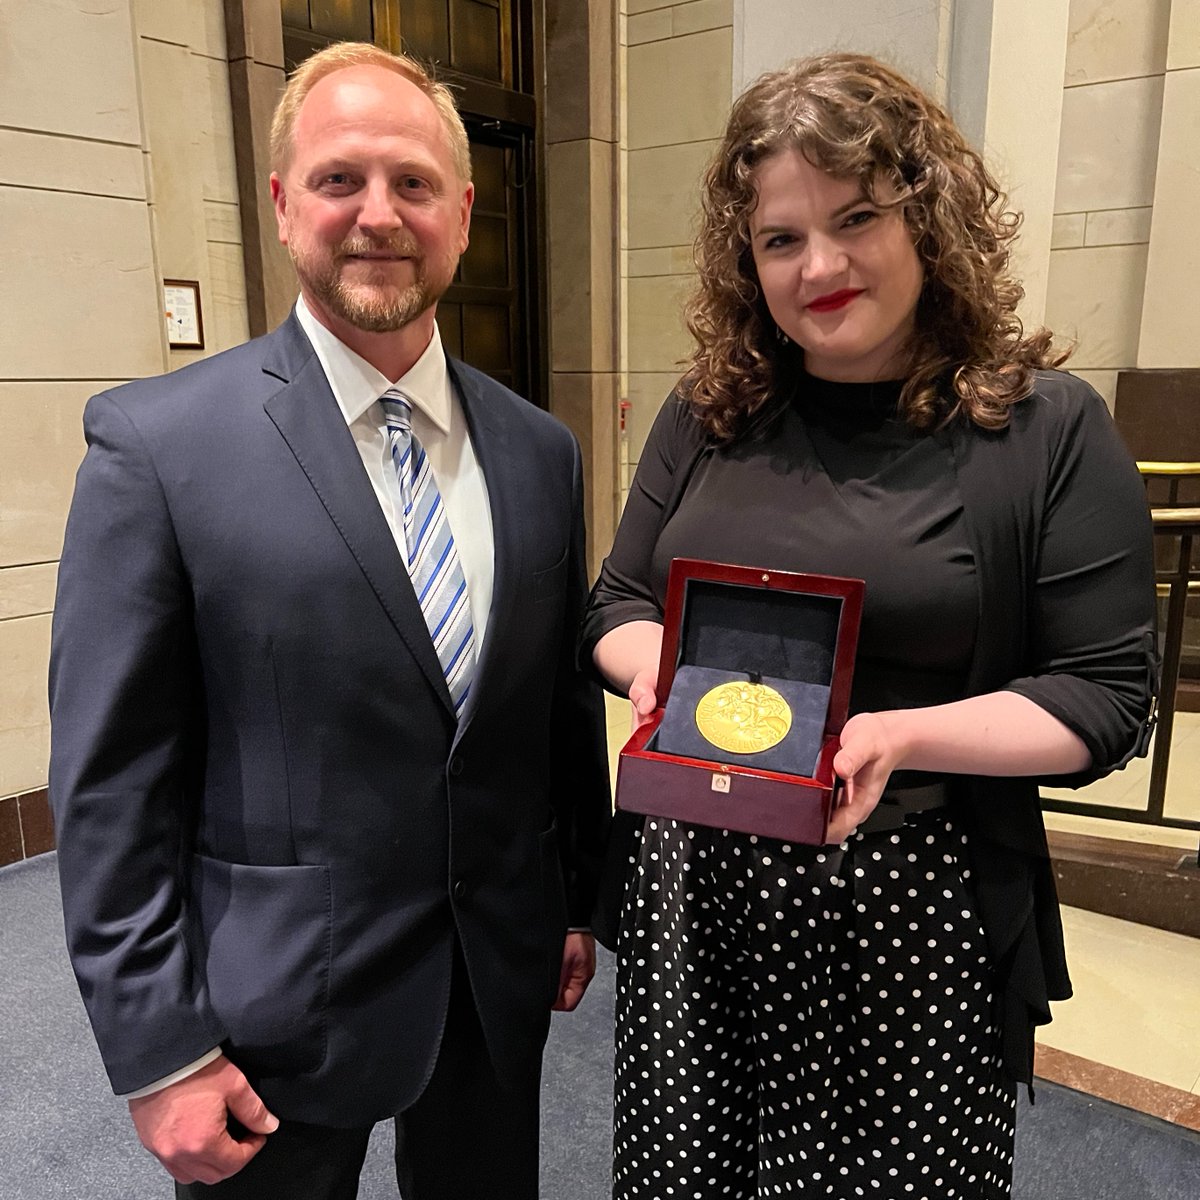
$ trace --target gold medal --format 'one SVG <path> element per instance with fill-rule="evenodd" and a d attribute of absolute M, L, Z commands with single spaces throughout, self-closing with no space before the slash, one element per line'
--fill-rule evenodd
<path fill-rule="evenodd" d="M 792 724 L 791 710 L 784 697 L 768 685 L 743 681 L 720 684 L 705 694 L 697 705 L 695 719 L 698 730 L 707 741 L 720 749 L 736 754 L 754 754 L 775 746 L 787 736 Z"/>

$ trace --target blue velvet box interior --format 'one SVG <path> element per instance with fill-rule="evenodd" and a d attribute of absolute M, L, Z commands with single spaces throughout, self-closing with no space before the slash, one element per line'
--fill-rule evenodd
<path fill-rule="evenodd" d="M 690 580 L 687 585 L 678 661 L 661 724 L 646 748 L 661 753 L 808 777 L 813 775 L 825 732 L 834 656 L 842 605 L 841 597 L 755 588 L 706 580 Z M 720 683 L 758 678 L 782 694 L 792 711 L 792 728 L 779 744 L 755 754 L 737 754 L 717 748 L 700 733 L 694 717 L 701 697 Z"/>

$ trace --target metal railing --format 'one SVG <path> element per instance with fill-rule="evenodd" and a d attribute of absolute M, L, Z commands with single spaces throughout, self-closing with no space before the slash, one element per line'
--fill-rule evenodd
<path fill-rule="evenodd" d="M 1043 807 L 1051 811 L 1200 831 L 1200 820 L 1165 816 L 1164 811 L 1174 722 L 1180 677 L 1187 604 L 1189 596 L 1200 596 L 1200 566 L 1193 563 L 1193 549 L 1200 534 L 1200 506 L 1179 503 L 1181 485 L 1188 480 L 1200 480 L 1200 463 L 1138 462 L 1138 468 L 1147 483 L 1155 479 L 1166 479 L 1168 486 L 1165 504 L 1150 507 L 1155 540 L 1176 542 L 1172 566 L 1156 569 L 1156 584 L 1159 596 L 1167 599 L 1167 612 L 1161 647 L 1161 681 L 1146 808 L 1136 808 L 1043 797 Z"/>

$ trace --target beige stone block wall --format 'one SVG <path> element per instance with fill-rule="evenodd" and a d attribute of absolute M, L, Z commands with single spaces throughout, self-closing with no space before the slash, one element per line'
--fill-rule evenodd
<path fill-rule="evenodd" d="M 728 0 L 693 0 L 689 3 L 661 3 L 654 0 L 628 0 L 625 136 L 622 147 L 627 181 L 627 214 L 621 233 L 621 263 L 625 321 L 623 390 L 628 403 L 625 433 L 619 453 L 623 486 L 633 475 L 652 422 L 678 378 L 692 344 L 683 321 L 683 307 L 694 282 L 692 248 L 698 211 L 700 179 L 723 130 L 732 95 L 734 5 Z"/>
<path fill-rule="evenodd" d="M 1085 244 L 1086 231 L 1088 214 L 1084 212 L 1055 214 L 1053 220 L 1051 250 L 1079 247 Z"/>
<path fill-rule="evenodd" d="M 628 152 L 628 189 L 630 200 L 627 246 L 631 250 L 653 247 L 691 246 L 696 226 L 700 180 L 718 144 L 716 138 L 698 141 L 646 147 Z"/>
<path fill-rule="evenodd" d="M 1200 67 L 1200 0 L 1171 0 L 1168 38 L 1167 68 L 1172 71 Z"/>
<path fill-rule="evenodd" d="M 43 563 L 0 570 L 0 621 L 24 616 L 49 614 L 53 609 L 55 588 L 57 579 L 57 563 Z"/>
<path fill-rule="evenodd" d="M 11 185 L 48 191 L 75 193 L 79 192 L 125 199 L 145 200 L 146 184 L 140 146 L 86 141 L 60 134 L 14 129 L 0 129 L 0 186 Z"/>
<path fill-rule="evenodd" d="M 0 799 L 45 785 L 49 726 L 46 693 L 50 608 L 65 515 L 83 443 L 80 418 L 85 398 L 107 383 L 163 369 L 164 341 L 142 155 L 142 128 L 130 4 L 100 6 L 64 0 L 4 6 L 5 75 L 0 90 L 0 331 L 0 594 Z"/>
<path fill-rule="evenodd" d="M 0 358 L 3 376 L 10 379 L 125 379 L 163 369 L 161 304 L 157 300 L 155 261 L 145 201 L 91 194 L 15 186 L 0 188 L 0 226 L 4 267 L 0 274 Z"/>
<path fill-rule="evenodd" d="M 1104 371 L 1105 387 L 1098 387 L 1111 407 L 1115 394 L 1115 372 L 1136 365 L 1143 293 L 1145 289 L 1147 245 L 1092 246 L 1051 252 L 1050 284 L 1046 305 L 1047 324 L 1063 337 L 1077 341 L 1077 347 L 1067 367 L 1075 373 Z"/>
<path fill-rule="evenodd" d="M 1023 220 L 1021 235 L 1012 249 L 1012 270 L 1026 291 L 1018 313 L 1029 326 L 1040 326 L 1044 321 L 1055 199 L 1055 164 L 1059 146 L 1058 134 L 1063 96 L 1062 88 L 1070 12 L 1069 0 L 992 0 L 983 142 L 984 154 Z"/>
<path fill-rule="evenodd" d="M 1172 7 L 1178 3 L 1157 3 L 1146 0 L 1072 0 L 1070 32 L 1067 54 L 1065 82 L 1068 87 L 1085 84 L 1160 74 L 1164 66 Z"/>
<path fill-rule="evenodd" d="M 1200 288 L 1200 252 L 1195 234 L 1195 207 L 1200 175 L 1196 161 L 1200 142 L 1200 0 L 1173 0 L 1156 179 L 1156 194 L 1151 223 L 1145 295 L 1137 366 L 1147 368 L 1200 367 L 1200 341 L 1197 337 L 1195 316 Z"/>
<path fill-rule="evenodd" d="M 130 56 L 133 32 L 129 2 L 95 5 L 82 0 L 41 0 L 37 3 L 6 4 L 3 9 L 4 75 L 0 95 L 0 126 L 11 129 L 46 132 L 73 139 L 86 138 L 122 145 L 140 145 L 141 129 L 136 75 Z"/>
<path fill-rule="evenodd" d="M 1118 369 L 1200 367 L 1200 347 L 1193 318 L 1200 275 L 1200 251 L 1191 230 L 1197 182 L 1196 154 L 1200 139 L 1200 0 L 1072 0 L 1057 184 L 1048 322 L 1080 341 L 1070 369 L 1088 378 L 1112 404 Z"/>
<path fill-rule="evenodd" d="M 734 55 L 734 83 L 739 92 L 762 72 L 772 70 L 797 57 L 839 51 L 854 51 L 873 55 L 891 64 L 935 96 L 946 100 L 956 27 L 970 27 L 972 16 L 983 15 L 985 36 L 993 22 L 991 10 L 1000 0 L 907 0 L 902 5 L 890 0 L 844 0 L 800 4 L 795 0 L 739 0 Z M 973 85 L 987 85 L 987 56 L 984 52 L 971 73 Z"/>
<path fill-rule="evenodd" d="M 172 369 L 244 341 L 249 337 L 241 239 L 223 0 L 136 0 L 137 48 L 145 123 L 151 210 L 162 277 L 199 281 L 206 342 L 203 351 L 170 349 L 168 366 Z"/>
<path fill-rule="evenodd" d="M 43 0 L 0 6 L 6 64 L 0 101 L 0 373 L 0 800 L 45 786 L 49 731 L 46 690 L 50 621 L 65 520 L 83 447 L 82 412 L 88 396 L 106 387 L 182 364 L 198 352 L 168 352 L 162 315 L 161 278 L 195 278 L 201 283 L 207 352 L 245 340 L 246 320 L 222 0 L 125 0 L 99 5 L 82 0 Z"/>
<path fill-rule="evenodd" d="M 49 742 L 49 728 L 46 693 L 46 667 L 49 653 L 50 615 L 29 615 L 0 621 L 0 796 L 16 795 L 45 785 Z"/>
<path fill-rule="evenodd" d="M 1048 323 L 1080 341 L 1069 368 L 1091 381 L 1112 405 L 1118 369 L 1200 367 L 1200 345 L 1193 330 L 1200 257 L 1190 225 L 1197 182 L 1196 149 L 1200 142 L 1200 0 L 1071 0 L 1047 313 Z"/>
<path fill-rule="evenodd" d="M 732 26 L 637 44 L 634 40 L 632 19 L 629 33 L 627 95 L 629 149 L 700 141 L 718 135 L 729 109 L 732 74 Z"/>
<path fill-rule="evenodd" d="M 1084 244 L 1090 246 L 1136 244 L 1149 243 L 1152 207 L 1144 207 L 1107 211 L 1094 211 L 1087 214 Z"/>
<path fill-rule="evenodd" d="M 1064 93 L 1055 211 L 1060 212 L 1083 212 L 1148 206 L 1153 202 L 1158 140 L 1161 119 L 1164 78 L 1161 64 L 1157 75 L 1070 87 Z"/>
<path fill-rule="evenodd" d="M 63 529 L 74 483 L 74 475 L 84 451 L 82 412 L 88 396 L 106 386 L 101 380 L 32 380 L 0 382 L 0 591 L 4 588 L 4 574 L 8 569 L 56 563 L 61 552 Z M 17 610 L 8 616 L 29 615 Z"/>
<path fill-rule="evenodd" d="M 1200 0 L 1071 0 L 1047 320 L 1054 327 L 1080 341 L 1070 369 L 1090 380 L 1112 405 L 1118 369 L 1200 367 L 1200 345 L 1193 330 L 1200 256 L 1191 228 L 1197 181 L 1196 148 L 1200 143 Z"/>
<path fill-rule="evenodd" d="M 1118 371 L 1139 365 L 1144 302 L 1150 296 L 1147 268 L 1152 225 L 1162 196 L 1159 164 L 1172 0 L 1071 0 L 1046 317 L 1054 331 L 1079 343 L 1067 367 L 1093 384 L 1112 407 Z"/>
<path fill-rule="evenodd" d="M 683 309 L 694 279 L 690 273 L 685 275 L 672 274 L 632 277 L 628 280 L 629 310 L 628 343 L 628 363 L 631 376 L 639 373 L 674 372 L 678 377 L 691 346 L 691 341 L 684 324 Z"/>

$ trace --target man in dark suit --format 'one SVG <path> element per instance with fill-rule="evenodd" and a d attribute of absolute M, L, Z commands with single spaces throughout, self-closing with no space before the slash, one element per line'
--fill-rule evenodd
<path fill-rule="evenodd" d="M 580 453 L 566 429 L 491 380 L 443 354 L 433 314 L 466 246 L 473 193 L 466 136 L 449 93 L 410 61 L 355 43 L 318 53 L 292 77 L 274 120 L 272 189 L 280 231 L 302 282 L 296 312 L 273 334 L 163 378 L 137 382 L 94 397 L 61 566 L 52 655 L 52 787 L 68 944 L 113 1089 L 127 1097 L 140 1137 L 176 1178 L 178 1195 L 326 1200 L 353 1196 L 372 1123 L 396 1117 L 398 1182 L 405 1200 L 537 1196 L 538 1071 L 551 1008 L 573 1009 L 595 969 L 588 923 L 609 810 L 600 697 L 573 669 L 573 641 L 585 596 Z"/>

